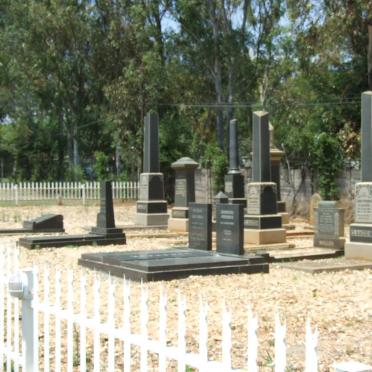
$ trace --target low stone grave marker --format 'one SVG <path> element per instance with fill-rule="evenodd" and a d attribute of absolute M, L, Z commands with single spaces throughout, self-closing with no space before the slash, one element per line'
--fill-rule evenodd
<path fill-rule="evenodd" d="M 31 249 L 35 248 L 52 247 L 72 246 L 91 245 L 126 244 L 126 239 L 123 230 L 115 227 L 112 193 L 112 187 L 111 182 L 106 181 L 101 183 L 101 194 L 100 211 L 97 216 L 97 226 L 92 228 L 90 234 L 80 235 L 48 236 L 40 237 L 27 237 L 19 239 L 20 245 Z"/>
<path fill-rule="evenodd" d="M 5 229 L 0 229 L 0 234 L 8 234 L 31 233 L 39 233 L 64 232 L 63 219 L 63 215 L 51 214 L 46 214 L 48 215 L 43 215 L 39 217 L 32 220 L 26 221 L 23 222 L 23 228 Z"/>

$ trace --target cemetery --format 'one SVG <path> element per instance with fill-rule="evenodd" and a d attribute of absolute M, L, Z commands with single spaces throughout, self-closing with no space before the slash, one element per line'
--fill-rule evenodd
<path fill-rule="evenodd" d="M 30 0 L 26 3 L 16 0 L 0 5 L 0 371 L 136 371 L 363 372 L 372 371 L 372 11 L 369 1 L 206 1 L 89 1 L 62 3 Z"/>

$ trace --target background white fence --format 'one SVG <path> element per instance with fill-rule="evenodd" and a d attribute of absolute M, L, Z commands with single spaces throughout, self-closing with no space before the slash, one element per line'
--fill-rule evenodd
<path fill-rule="evenodd" d="M 19 201 L 46 200 L 61 200 L 65 199 L 78 200 L 82 200 L 84 204 L 86 200 L 99 200 L 100 196 L 100 182 L 88 182 L 84 183 L 76 182 L 22 182 L 17 184 L 5 182 L 6 183 L 0 183 L 0 201 L 14 201 L 17 205 Z M 137 199 L 138 195 L 138 182 L 114 181 L 116 182 L 112 182 L 113 198 L 116 199 Z"/>
<path fill-rule="evenodd" d="M 200 371 L 242 371 L 233 368 L 232 361 L 231 312 L 224 306 L 221 322 L 221 360 L 210 360 L 210 347 L 216 348 L 216 344 L 208 344 L 208 308 L 206 302 L 200 301 L 199 314 L 199 329 L 195 331 L 198 341 L 198 351 L 188 351 L 186 336 L 187 321 L 185 298 L 178 294 L 177 338 L 171 345 L 167 336 L 167 322 L 169 315 L 167 309 L 167 295 L 161 286 L 158 307 L 158 330 L 156 340 L 149 337 L 149 318 L 153 318 L 149 312 L 149 294 L 146 286 L 142 284 L 139 298 L 131 298 L 131 283 L 122 278 L 113 280 L 110 276 L 95 277 L 92 285 L 88 285 L 87 278 L 83 275 L 75 279 L 72 272 L 50 272 L 48 268 L 39 271 L 35 268 L 23 271 L 28 280 L 27 286 L 15 286 L 13 277 L 13 291 L 24 295 L 24 299 L 20 300 L 10 295 L 8 289 L 9 273 L 18 268 L 17 251 L 15 244 L 2 247 L 2 256 L 0 278 L 0 370 L 33 372 L 38 370 L 49 371 L 99 371 L 103 369 L 108 372 L 119 370 L 130 371 L 167 370 L 190 371 L 196 369 Z M 245 367 L 251 372 L 258 371 L 257 355 L 258 351 L 258 319 L 248 308 L 248 338 L 245 348 Z M 277 372 L 284 372 L 286 368 L 286 345 L 285 340 L 286 328 L 276 313 L 275 326 L 275 350 L 274 367 Z M 306 324 L 305 357 L 306 372 L 317 371 L 317 331 L 312 332 L 308 321 Z"/>

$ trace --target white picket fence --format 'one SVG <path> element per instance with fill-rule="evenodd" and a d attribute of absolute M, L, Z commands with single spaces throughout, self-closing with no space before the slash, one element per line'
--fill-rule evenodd
<path fill-rule="evenodd" d="M 63 199 L 78 200 L 82 200 L 84 204 L 86 200 L 99 200 L 100 196 L 100 182 L 88 182 L 84 183 L 76 182 L 25 182 L 17 183 L 4 182 L 0 184 L 0 201 L 13 201 L 17 204 L 21 201 L 59 200 Z M 113 199 L 138 199 L 138 182 L 132 182 L 116 181 L 112 183 Z"/>
<path fill-rule="evenodd" d="M 19 279 L 11 278 L 12 297 L 8 289 L 9 274 L 18 268 L 17 249 L 13 244 L 2 248 L 3 263 L 0 274 L 0 370 L 33 372 L 38 370 L 49 371 L 104 371 L 130 370 L 143 372 L 152 370 L 163 371 L 171 370 L 186 371 L 196 369 L 200 371 L 258 371 L 257 357 L 259 341 L 257 336 L 258 320 L 251 309 L 247 309 L 248 315 L 245 369 L 234 369 L 232 362 L 232 344 L 231 313 L 224 305 L 221 322 L 222 337 L 221 344 L 221 360 L 210 360 L 209 356 L 210 352 L 208 340 L 208 305 L 201 300 L 199 310 L 199 326 L 194 331 L 198 336 L 198 351 L 191 351 L 187 349 L 186 329 L 187 323 L 185 298 L 178 294 L 177 339 L 172 346 L 167 338 L 167 296 L 161 285 L 158 307 L 158 330 L 156 339 L 149 337 L 149 293 L 146 285 L 142 285 L 139 298 L 131 296 L 133 285 L 129 281 L 102 276 L 101 281 L 96 274 L 92 287 L 88 285 L 86 275 L 74 278 L 72 272 L 62 273 L 57 271 L 52 275 L 48 268 L 39 271 L 35 268 L 23 271 L 23 288 Z M 278 372 L 284 372 L 286 368 L 286 325 L 281 323 L 278 312 L 275 318 L 275 347 L 274 370 Z M 317 372 L 317 331 L 312 332 L 309 321 L 306 323 L 305 356 L 305 372 Z M 139 321 L 133 326 L 133 316 L 139 312 Z M 23 300 L 18 299 L 13 295 L 24 296 Z M 90 296 L 87 289 L 93 289 Z"/>

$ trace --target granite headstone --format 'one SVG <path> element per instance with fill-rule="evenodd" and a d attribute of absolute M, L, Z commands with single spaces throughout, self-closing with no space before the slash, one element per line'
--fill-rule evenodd
<path fill-rule="evenodd" d="M 195 203 L 189 203 L 189 248 L 195 249 L 206 250 L 212 250 L 212 211 L 211 204 Z"/>

